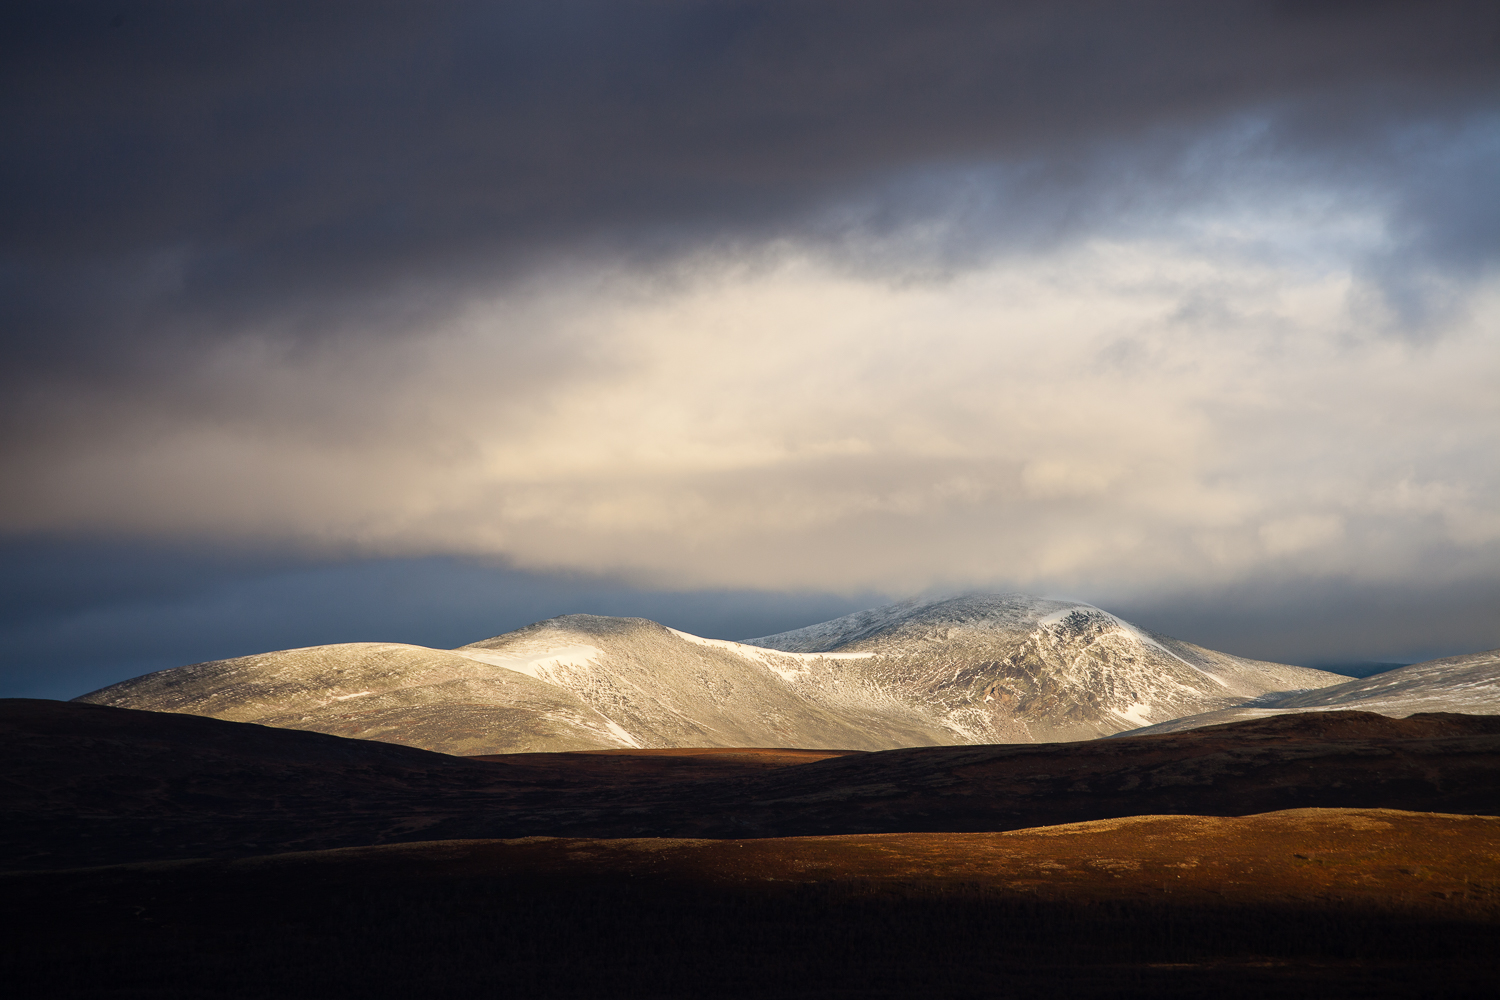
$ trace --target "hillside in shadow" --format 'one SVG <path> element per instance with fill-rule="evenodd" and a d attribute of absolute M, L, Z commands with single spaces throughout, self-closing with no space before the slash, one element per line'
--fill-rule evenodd
<path fill-rule="evenodd" d="M 195 857 L 228 857 L 429 840 L 539 836 L 735 838 L 859 833 L 996 831 L 1144 814 L 1242 815 L 1299 807 L 1381 808 L 1475 814 L 1500 814 L 1500 717 L 1435 715 L 1398 720 L 1365 713 L 1330 712 L 1280 717 L 1176 734 L 1059 744 L 926 747 L 868 753 L 728 750 L 537 754 L 460 758 L 389 744 L 182 715 L 43 701 L 9 700 L 0 705 L 7 789 L 0 838 L 7 868 L 52 868 Z"/>

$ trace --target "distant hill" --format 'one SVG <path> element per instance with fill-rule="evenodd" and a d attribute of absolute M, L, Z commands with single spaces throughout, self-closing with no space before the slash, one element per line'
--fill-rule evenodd
<path fill-rule="evenodd" d="M 281 651 L 169 669 L 123 682 L 75 699 L 93 704 L 182 713 L 403 744 L 448 753 L 469 755 L 610 748 L 770 746 L 875 750 L 911 746 L 1090 739 L 1184 716 L 1217 711 L 1270 695 L 1329 687 L 1346 679 L 1332 673 L 1235 657 L 1141 629 L 1093 606 L 1017 595 L 971 595 L 950 599 L 906 602 L 743 643 L 701 638 L 643 619 L 568 614 L 450 651 L 393 643 L 350 643 Z"/>
<path fill-rule="evenodd" d="M 1144 728 L 1139 733 L 1165 733 L 1291 713 L 1351 709 L 1401 718 L 1416 713 L 1500 714 L 1500 649 L 1438 659 L 1311 691 L 1265 696 L 1250 705 L 1193 715 Z"/>

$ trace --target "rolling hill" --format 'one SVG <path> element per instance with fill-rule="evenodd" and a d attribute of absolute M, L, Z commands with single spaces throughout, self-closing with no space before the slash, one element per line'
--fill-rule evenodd
<path fill-rule="evenodd" d="M 1500 811 L 1500 717 L 1428 715 L 1399 720 L 1355 712 L 1313 713 L 1171 734 L 1056 744 L 918 747 L 872 752 L 646 750 L 456 757 L 380 742 L 191 716 L 37 700 L 0 699 L 0 784 L 0 870 L 58 868 L 180 858 L 231 857 L 418 841 L 547 836 L 590 837 L 750 838 L 933 831 L 994 831 L 1149 814 L 1239 815 L 1305 807 L 1376 808 L 1491 814 Z"/>

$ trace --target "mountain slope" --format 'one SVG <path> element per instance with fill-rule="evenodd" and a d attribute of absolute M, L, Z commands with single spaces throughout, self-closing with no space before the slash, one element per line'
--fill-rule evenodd
<path fill-rule="evenodd" d="M 529 675 L 570 692 L 629 733 L 632 746 L 810 746 L 873 749 L 951 742 L 951 733 L 940 723 L 898 700 L 862 688 L 837 698 L 819 697 L 825 693 L 794 682 L 809 671 L 839 677 L 860 654 L 795 654 L 689 635 L 643 619 L 568 614 L 461 648 L 456 653 Z"/>
<path fill-rule="evenodd" d="M 785 678 L 813 662 L 846 659 L 838 656 L 800 656 L 687 635 L 646 620 L 570 614 L 452 651 L 392 643 L 348 643 L 281 651 L 175 668 L 132 679 L 74 699 L 81 702 L 154 711 L 178 712 L 397 743 L 448 753 L 471 755 L 608 748 L 707 746 L 786 746 L 872 749 L 956 742 L 954 732 L 891 698 L 867 693 L 830 708 L 801 696 Z"/>
<path fill-rule="evenodd" d="M 176 668 L 145 675 L 74 700 L 90 703 L 188 714 L 391 742 L 457 754 L 493 752 L 493 747 L 518 745 L 559 751 L 616 745 L 622 741 L 610 722 L 565 689 L 512 670 L 496 670 L 454 652 L 398 643 L 347 643 L 273 652 Z"/>
<path fill-rule="evenodd" d="M 1344 679 L 1326 672 L 1235 657 L 1148 632 L 1090 605 L 1018 595 L 972 595 L 938 600 L 904 602 L 748 642 L 787 651 L 869 654 L 842 667 L 843 675 L 857 674 L 866 685 L 896 693 L 966 738 L 954 742 L 1021 742 L 1087 739 L 1203 711 L 1202 706 L 1225 708 L 1273 692 L 1327 687 Z M 824 679 L 808 675 L 798 679 L 807 687 Z"/>
<path fill-rule="evenodd" d="M 700 638 L 642 619 L 568 614 L 450 651 L 393 643 L 351 643 L 281 651 L 166 670 L 117 684 L 75 700 L 127 708 L 179 712 L 398 743 L 449 753 L 469 755 L 596 748 L 774 746 L 873 750 L 909 746 L 1086 739 L 1188 715 L 1219 710 L 1273 693 L 1324 687 L 1343 681 L 1338 675 L 1233 657 L 1145 631 L 1091 606 L 1015 595 L 973 595 L 945 600 L 906 602 L 746 643 Z"/>
<path fill-rule="evenodd" d="M 1351 709 L 1401 717 L 1417 713 L 1500 714 L 1500 648 L 1486 652 L 1436 659 L 1317 690 L 1265 696 L 1254 704 L 1180 718 L 1143 729 L 1141 733 L 1160 733 L 1182 731 L 1206 726 L 1291 713 Z"/>

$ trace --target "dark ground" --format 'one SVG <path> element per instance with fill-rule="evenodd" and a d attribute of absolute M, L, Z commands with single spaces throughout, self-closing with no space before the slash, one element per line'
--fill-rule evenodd
<path fill-rule="evenodd" d="M 12 928 L 2 975 L 13 995 L 61 997 L 1029 997 L 1489 997 L 1500 969 L 1500 820 L 1316 809 L 1241 820 L 1162 819 L 1072 833 L 870 835 L 712 842 L 553 840 L 439 842 L 228 861 L 186 862 L 0 876 Z M 1200 829 L 1205 821 L 1244 829 Z"/>
<path fill-rule="evenodd" d="M 634 837 L 751 837 L 922 831 L 991 831 L 1141 814 L 1241 815 L 1309 806 L 1398 809 L 1500 815 L 1500 716 L 1422 715 L 1400 720 L 1359 712 L 1306 713 L 1166 735 L 1059 744 L 910 748 L 770 766 L 805 754 L 780 752 L 526 754 L 484 759 L 458 758 L 400 746 L 191 716 L 37 700 L 0 700 L 1 780 L 0 853 L 5 869 L 54 868 L 190 857 L 225 857 L 421 840 L 533 836 Z"/>
<path fill-rule="evenodd" d="M 0 978 L 12 996 L 129 998 L 350 997 L 1330 997 L 1492 996 L 1500 962 L 1500 822 L 1430 813 L 1500 814 L 1500 718 L 1432 715 L 1400 720 L 1347 712 L 1286 716 L 1179 734 L 1059 745 L 931 748 L 839 755 L 780 750 L 532 755 L 466 760 L 414 749 L 200 718 L 51 702 L 1 702 L 0 834 L 5 932 Z M 1242 816 L 1304 806 L 1401 809 L 1420 813 L 1311 812 L 1238 820 L 1193 819 L 1192 815 Z M 1143 814 L 1180 814 L 1059 832 L 977 833 Z M 542 834 L 605 839 L 479 841 Z M 715 837 L 688 842 L 608 838 Z"/>

